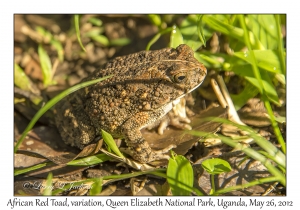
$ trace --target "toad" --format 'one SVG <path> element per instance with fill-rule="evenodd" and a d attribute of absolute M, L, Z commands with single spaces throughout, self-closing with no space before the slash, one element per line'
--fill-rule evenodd
<path fill-rule="evenodd" d="M 144 51 L 116 58 L 107 63 L 103 69 L 94 71 L 91 75 L 82 81 L 87 81 L 106 76 L 113 75 L 112 77 L 103 81 L 79 90 L 69 95 L 60 101 L 55 107 L 55 121 L 59 131 L 64 141 L 68 144 L 78 147 L 82 149 L 100 136 L 102 129 L 110 133 L 113 137 L 120 138 L 124 138 L 130 151 L 130 155 L 136 160 L 142 163 L 145 163 L 167 157 L 162 154 L 168 150 L 156 151 L 152 150 L 147 142 L 143 137 L 140 130 L 158 121 L 170 111 L 174 105 L 178 104 L 181 98 L 192 91 L 200 85 L 204 79 L 207 73 L 206 69 L 202 63 L 195 59 L 193 50 L 186 45 L 182 44 L 175 49 L 171 48 L 149 51 Z"/>

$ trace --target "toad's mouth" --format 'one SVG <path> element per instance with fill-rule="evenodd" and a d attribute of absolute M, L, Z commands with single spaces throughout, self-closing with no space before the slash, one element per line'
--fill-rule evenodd
<path fill-rule="evenodd" d="M 203 81 L 201 82 L 193 88 L 186 93 L 183 94 L 171 102 L 166 106 L 165 107 L 165 111 L 166 113 L 173 109 L 176 105 L 180 103 L 181 98 L 182 98 L 187 94 L 191 92 L 197 88 L 201 85 Z"/>
<path fill-rule="evenodd" d="M 174 100 L 173 103 L 176 103 L 174 105 L 178 104 L 181 98 L 185 96 L 186 94 L 190 93 L 200 86 L 203 82 L 205 80 L 202 81 L 194 87 L 187 92 L 183 94 Z"/>

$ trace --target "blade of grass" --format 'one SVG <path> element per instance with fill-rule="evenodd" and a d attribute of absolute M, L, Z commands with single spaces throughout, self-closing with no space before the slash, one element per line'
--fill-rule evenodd
<path fill-rule="evenodd" d="M 37 89 L 33 88 L 29 91 L 23 90 L 17 87 L 14 87 L 14 94 L 15 94 L 14 98 L 14 102 L 15 104 L 21 102 L 25 102 L 27 98 L 28 99 L 34 104 L 38 107 L 43 101 L 44 100 L 42 96 L 38 95 L 33 92 L 34 91 Z M 20 95 L 20 99 L 19 96 L 16 95 Z"/>
<path fill-rule="evenodd" d="M 277 161 L 274 157 L 275 156 L 271 155 L 268 153 L 264 151 L 257 151 L 260 153 L 270 159 L 274 161 L 274 162 L 278 162 Z M 283 171 L 281 172 L 286 173 L 286 167 L 284 167 L 280 165 L 277 166 Z"/>
<path fill-rule="evenodd" d="M 56 49 L 58 56 L 60 62 L 63 62 L 64 58 L 64 50 L 62 45 L 61 42 L 58 41 L 54 39 L 53 38 L 50 42 L 51 45 Z"/>
<path fill-rule="evenodd" d="M 276 182 L 277 181 L 279 181 L 282 185 L 286 186 L 286 177 L 264 156 L 251 148 L 247 147 L 246 148 L 241 146 L 241 144 L 234 141 L 231 138 L 223 136 L 224 135 L 218 135 L 218 139 L 219 137 L 222 141 L 224 143 L 234 148 L 241 148 L 242 151 L 247 155 L 252 158 L 261 162 L 268 170 L 273 176 L 277 178 Z M 214 134 L 198 131 L 187 131 L 187 133 L 197 136 L 202 137 L 204 136 L 210 138 L 215 138 Z"/>
<path fill-rule="evenodd" d="M 17 143 L 14 148 L 14 152 L 16 152 L 18 148 L 27 134 L 29 130 L 31 130 L 40 117 L 53 106 L 57 103 L 63 98 L 68 95 L 80 89 L 99 82 L 109 78 L 113 76 L 111 75 L 109 76 L 108 76 L 94 80 L 78 84 L 64 91 L 53 98 L 48 102 L 46 103 L 44 107 L 39 110 L 35 115 L 26 128 L 23 132 Z"/>
<path fill-rule="evenodd" d="M 31 91 L 31 81 L 24 72 L 22 68 L 17 64 L 15 62 L 14 69 L 14 83 L 15 85 L 23 90 Z"/>
<path fill-rule="evenodd" d="M 43 193 L 44 196 L 48 196 L 52 195 L 52 179 L 53 177 L 52 172 L 50 172 L 47 177 L 46 181 L 46 185 L 44 190 Z"/>
<path fill-rule="evenodd" d="M 100 194 L 102 190 L 103 181 L 103 177 L 99 177 L 101 178 L 97 178 L 94 183 L 93 183 L 91 187 L 90 194 L 91 196 L 95 196 Z"/>
<path fill-rule="evenodd" d="M 281 31 L 280 19 L 280 15 L 276 14 L 278 15 L 275 15 L 277 28 L 277 33 L 278 41 L 277 39 L 278 44 L 279 60 L 280 58 L 281 69 L 283 74 L 286 75 L 286 67 L 285 56 L 282 38 Z"/>
<path fill-rule="evenodd" d="M 171 32 L 173 30 L 172 27 L 168 27 L 170 28 L 167 28 L 161 31 L 154 36 L 149 42 L 146 47 L 146 50 L 150 50 L 150 47 L 159 39 L 161 35 Z"/>
<path fill-rule="evenodd" d="M 257 185 L 262 184 L 268 183 L 271 182 L 275 182 L 279 179 L 276 177 L 266 177 L 268 178 L 263 178 L 252 181 L 246 184 L 238 185 L 225 188 L 216 191 L 211 195 L 218 195 L 223 194 L 229 192 L 240 190 L 246 189 L 246 188 Z"/>
<path fill-rule="evenodd" d="M 215 118 L 209 117 L 202 120 L 208 121 L 212 121 L 217 122 L 224 123 L 235 126 L 241 130 L 248 132 L 248 136 L 252 138 L 256 143 L 270 155 L 273 156 L 275 162 L 283 167 L 286 167 L 286 156 L 276 147 L 270 142 L 265 139 L 261 136 L 256 133 L 251 127 L 243 125 L 240 125 L 236 123 L 234 123 L 226 119 L 220 118 Z"/>
<path fill-rule="evenodd" d="M 52 162 L 47 162 L 43 163 L 32 166 L 25 168 L 18 169 L 14 169 L 14 176 L 15 176 L 26 173 L 32 171 L 48 166 L 54 165 L 54 163 Z"/>
<path fill-rule="evenodd" d="M 111 157 L 110 157 L 105 154 L 101 153 L 101 154 L 94 155 L 78 159 L 74 160 L 73 160 L 67 163 L 67 165 L 80 166 L 89 166 L 98 164 L 106 161 L 111 159 Z"/>
<path fill-rule="evenodd" d="M 197 27 L 198 35 L 200 40 L 204 46 L 205 48 L 206 46 L 206 41 L 203 30 L 202 23 L 203 15 L 199 15 L 198 18 Z"/>
<path fill-rule="evenodd" d="M 102 186 L 117 181 L 127 179 L 138 176 L 148 174 L 152 174 L 158 176 L 160 176 L 164 171 L 165 173 L 166 169 L 156 169 L 152 171 L 140 172 L 142 171 L 124 174 L 114 175 L 104 176 L 102 177 L 103 181 Z M 85 183 L 95 182 L 98 179 L 96 178 L 90 178 L 92 179 L 87 179 L 82 181 L 74 182 L 64 185 L 64 187 L 59 189 L 56 189 L 52 191 L 52 195 L 56 195 L 66 190 L 69 190 L 71 186 L 73 186 L 75 187 Z"/>
<path fill-rule="evenodd" d="M 270 117 L 271 123 L 278 141 L 281 146 L 282 151 L 286 154 L 286 144 L 282 136 L 280 129 L 273 113 L 273 111 L 269 100 L 264 99 L 265 97 L 263 98 L 264 102 L 264 104 L 267 110 Z"/>
<path fill-rule="evenodd" d="M 262 94 L 262 98 L 264 102 L 266 108 L 270 117 L 271 123 L 278 141 L 280 143 L 282 151 L 285 153 L 286 153 L 286 145 L 279 128 L 278 125 L 278 123 L 276 122 L 274 114 L 269 101 L 265 93 L 265 90 L 262 82 L 260 73 L 258 69 L 254 53 L 251 47 L 250 41 L 247 28 L 246 27 L 245 20 L 243 15 L 239 15 L 240 24 L 245 32 L 244 35 L 245 42 L 251 56 L 254 59 L 252 65 L 253 71 L 255 76 L 259 83 L 261 87 L 260 92 Z"/>
<path fill-rule="evenodd" d="M 80 34 L 79 19 L 79 15 L 74 15 L 74 21 L 76 33 L 77 39 L 82 49 L 86 52 L 86 50 L 83 45 L 81 41 Z"/>
<path fill-rule="evenodd" d="M 39 44 L 38 48 L 38 52 L 41 66 L 43 78 L 43 83 L 45 87 L 46 87 L 51 84 L 52 84 L 52 65 L 49 57 L 47 53 L 44 49 L 42 45 L 43 44 Z"/>
<path fill-rule="evenodd" d="M 212 28 L 220 32 L 238 40 L 242 42 L 244 42 L 245 30 L 242 29 L 226 23 L 219 20 L 214 16 L 212 15 L 204 15 L 203 21 Z M 250 33 L 251 35 L 251 39 L 250 43 L 257 49 L 264 49 L 264 48 L 261 43 L 254 39 L 254 37 L 252 33 Z"/>

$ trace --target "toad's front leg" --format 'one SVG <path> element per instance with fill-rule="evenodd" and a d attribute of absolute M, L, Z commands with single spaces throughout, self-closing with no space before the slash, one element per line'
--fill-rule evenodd
<path fill-rule="evenodd" d="M 151 162 L 157 160 L 165 159 L 169 159 L 171 157 L 166 154 L 169 150 L 177 146 L 171 145 L 166 148 L 162 150 L 155 151 L 151 149 L 148 143 L 141 134 L 140 129 L 151 123 L 159 118 L 160 116 L 159 114 L 151 112 L 140 112 L 125 122 L 122 127 L 122 131 L 125 136 L 126 143 L 130 150 L 125 150 L 125 152 L 130 154 L 134 159 L 142 163 L 146 163 Z"/>

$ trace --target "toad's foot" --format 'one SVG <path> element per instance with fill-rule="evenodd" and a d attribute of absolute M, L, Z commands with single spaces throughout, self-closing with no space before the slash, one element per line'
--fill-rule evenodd
<path fill-rule="evenodd" d="M 161 150 L 152 150 L 150 149 L 149 153 L 146 152 L 142 153 L 136 150 L 135 150 L 128 148 L 120 148 L 121 151 L 131 156 L 136 160 L 137 160 L 142 163 L 146 163 L 158 160 L 167 159 L 167 160 L 171 157 L 167 154 L 171 149 L 176 148 L 176 145 L 172 144 L 167 147 Z"/>
<path fill-rule="evenodd" d="M 170 127 L 170 125 L 182 130 L 190 130 L 193 128 L 188 124 L 192 121 L 188 118 L 186 117 L 177 116 L 173 116 L 173 112 L 171 110 L 161 121 L 158 127 L 158 133 L 161 135 L 163 135 L 164 132 L 169 125 Z"/>
<path fill-rule="evenodd" d="M 157 151 L 153 151 L 147 141 L 145 140 L 140 131 L 141 128 L 146 126 L 156 121 L 161 117 L 168 111 L 168 107 L 163 106 L 155 111 L 151 112 L 140 112 L 133 116 L 123 124 L 122 128 L 122 132 L 125 136 L 125 140 L 129 149 L 128 154 L 141 163 L 146 163 L 151 162 L 157 160 L 165 159 L 169 159 L 171 156 L 164 154 L 176 146 L 171 144 L 167 148 Z"/>
<path fill-rule="evenodd" d="M 181 98 L 177 104 L 176 103 L 172 104 L 173 106 L 172 110 L 171 110 L 164 116 L 159 120 L 154 122 L 154 123 L 147 126 L 147 129 L 150 130 L 157 127 L 157 130 L 158 134 L 163 135 L 164 131 L 168 128 L 166 127 L 172 126 L 178 129 L 185 130 L 190 130 L 193 128 L 189 125 L 191 121 L 187 116 L 187 112 L 189 112 L 188 116 L 193 116 L 194 114 L 193 112 L 186 107 L 186 102 L 185 98 Z M 178 101 L 179 100 L 175 101 L 178 102 Z"/>

